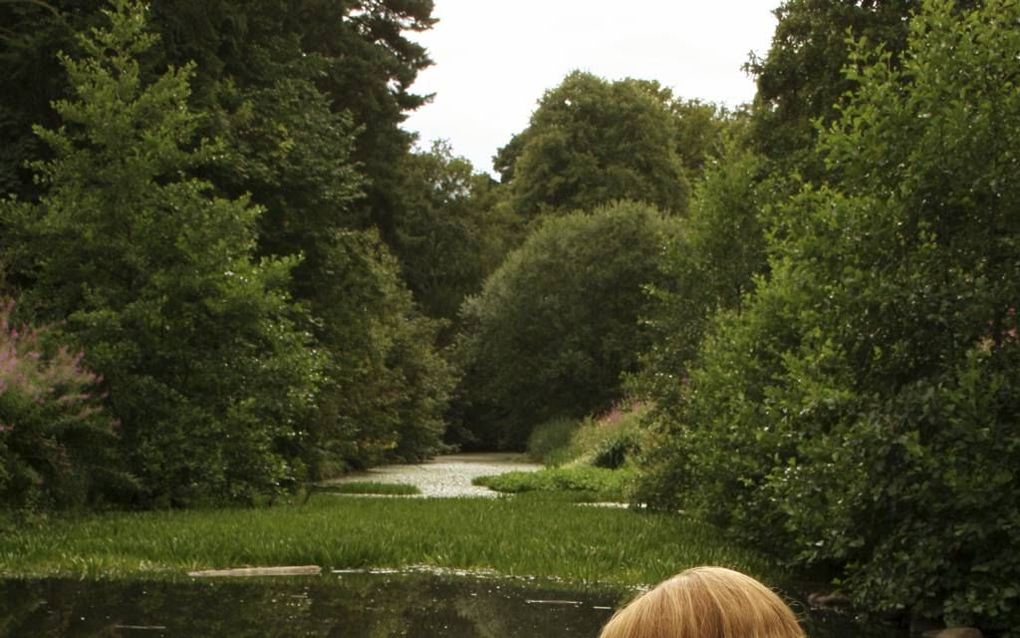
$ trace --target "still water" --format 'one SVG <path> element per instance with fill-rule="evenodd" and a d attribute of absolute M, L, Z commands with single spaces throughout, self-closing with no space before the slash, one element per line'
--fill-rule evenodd
<path fill-rule="evenodd" d="M 387 638 L 392 636 L 470 638 L 541 638 L 557 636 L 596 636 L 614 608 L 632 594 L 609 590 L 575 591 L 517 580 L 472 578 L 424 574 L 331 574 L 317 578 L 240 580 L 201 580 L 189 582 L 101 582 L 53 579 L 0 581 L 0 637 L 139 637 L 175 636 Z M 805 622 L 811 638 L 900 638 L 887 628 L 856 626 L 848 616 L 830 614 L 807 617 Z"/>

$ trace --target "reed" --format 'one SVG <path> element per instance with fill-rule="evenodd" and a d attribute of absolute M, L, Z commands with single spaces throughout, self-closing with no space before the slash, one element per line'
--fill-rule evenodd
<path fill-rule="evenodd" d="M 557 579 L 575 584 L 630 586 L 657 582 L 687 567 L 700 564 L 726 565 L 769 579 L 777 572 L 764 556 L 724 541 L 716 529 L 678 516 L 582 506 L 531 499 L 357 499 L 317 493 L 306 502 L 258 509 L 229 509 L 103 514 L 53 520 L 34 527 L 9 530 L 0 536 L 0 576 L 67 576 L 93 578 L 136 577 L 177 578 L 192 570 L 230 567 L 316 564 L 328 568 L 403 567 L 417 565 L 457 569 L 493 570 L 507 575 Z"/>

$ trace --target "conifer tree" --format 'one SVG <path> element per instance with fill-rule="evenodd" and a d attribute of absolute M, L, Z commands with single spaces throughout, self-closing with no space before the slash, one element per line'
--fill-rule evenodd
<path fill-rule="evenodd" d="M 111 0 L 107 27 L 93 29 L 80 37 L 81 58 L 61 57 L 73 90 L 71 97 L 53 104 L 63 123 L 57 128 L 36 128 L 54 158 L 34 165 L 45 193 L 36 204 L 7 202 L 0 211 L 19 249 L 8 257 L 19 281 L 26 282 L 23 306 L 40 321 L 66 320 L 63 331 L 87 352 L 87 363 L 106 378 L 112 408 L 123 424 L 123 443 L 132 468 L 143 482 L 145 496 L 161 502 L 185 503 L 204 498 L 249 499 L 259 493 L 275 490 L 296 472 L 287 451 L 299 433 L 298 421 L 312 401 L 317 365 L 304 335 L 293 328 L 294 309 L 285 291 L 295 259 L 252 259 L 260 210 L 244 199 L 215 198 L 210 183 L 188 176 L 192 169 L 215 162 L 222 148 L 216 141 L 196 140 L 197 115 L 188 107 L 190 65 L 170 69 L 152 82 L 146 82 L 138 61 L 157 40 L 146 28 L 146 4 L 129 0 Z"/>

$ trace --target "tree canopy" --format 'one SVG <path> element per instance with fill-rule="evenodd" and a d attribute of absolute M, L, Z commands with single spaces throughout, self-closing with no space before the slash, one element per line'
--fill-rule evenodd
<path fill-rule="evenodd" d="M 480 294 L 467 300 L 463 309 L 464 333 L 458 349 L 466 370 L 462 391 L 471 411 L 468 425 L 486 443 L 520 447 L 535 424 L 556 416 L 579 416 L 603 409 L 622 396 L 621 374 L 635 369 L 638 354 L 646 345 L 646 336 L 637 323 L 645 305 L 644 286 L 657 280 L 656 262 L 663 235 L 670 226 L 656 209 L 644 204 L 621 202 L 597 209 L 594 213 L 576 212 L 545 221 L 486 281 Z"/>
<path fill-rule="evenodd" d="M 646 202 L 668 212 L 684 213 L 688 206 L 689 187 L 683 164 L 676 148 L 676 125 L 668 103 L 669 94 L 655 83 L 633 80 L 610 82 L 587 73 L 573 72 L 559 86 L 545 93 L 531 119 L 529 126 L 501 151 L 497 162 L 509 184 L 512 206 L 518 214 L 529 217 L 544 213 L 589 210 L 614 200 L 627 199 Z"/>
<path fill-rule="evenodd" d="M 295 468 L 279 447 L 306 413 L 300 396 L 313 391 L 317 362 L 305 346 L 307 336 L 295 329 L 293 310 L 288 306 L 286 286 L 293 260 L 251 260 L 259 209 L 245 200 L 212 198 L 210 183 L 184 176 L 186 170 L 212 160 L 218 144 L 194 139 L 197 116 L 187 105 L 191 67 L 172 69 L 151 83 L 142 78 L 138 57 L 150 49 L 155 37 L 144 31 L 144 9 L 121 0 L 106 12 L 111 24 L 81 39 L 82 58 L 62 57 L 74 95 L 54 105 L 64 124 L 59 129 L 35 129 L 54 157 L 37 165 L 39 178 L 48 190 L 37 204 L 7 203 L 2 210 L 20 280 L 31 283 L 21 298 L 27 312 L 44 321 L 66 320 L 64 330 L 107 382 L 133 471 L 142 479 L 147 497 L 184 501 L 217 492 L 241 498 L 294 478 Z"/>
<path fill-rule="evenodd" d="M 317 475 L 391 458 L 419 458 L 438 448 L 451 373 L 436 352 L 437 325 L 420 315 L 377 228 L 401 211 L 375 206 L 372 191 L 398 183 L 411 137 L 398 128 L 404 111 L 422 102 L 407 89 L 428 58 L 403 32 L 429 27 L 431 2 L 244 4 L 234 2 L 176 3 L 67 3 L 4 3 L 1 63 L 5 88 L 0 118 L 12 133 L 11 159 L 0 170 L 5 194 L 21 197 L 3 204 L 0 239 L 6 286 L 18 298 L 19 319 L 42 325 L 67 318 L 59 331 L 102 376 L 111 414 L 123 424 L 119 442 L 147 502 L 189 503 L 206 498 L 250 500 Z M 32 173 L 18 166 L 34 160 Z"/>
<path fill-rule="evenodd" d="M 953 2 L 930 0 L 910 23 L 907 45 L 894 65 L 889 52 L 861 40 L 853 49 L 846 79 L 857 86 L 833 124 L 821 133 L 817 150 L 827 170 L 827 186 L 806 186 L 778 211 L 789 231 L 770 236 L 771 278 L 759 285 L 742 310 L 725 313 L 709 332 L 673 418 L 659 421 L 645 488 L 647 498 L 698 513 L 802 566 L 835 568 L 844 586 L 869 608 L 891 612 L 906 608 L 918 615 L 1009 631 L 1020 613 L 1016 571 L 1017 475 L 1018 344 L 1016 337 L 1018 191 L 1012 179 L 1020 133 L 1020 97 L 1015 88 L 1015 60 L 1020 53 L 1019 9 L 1014 2 L 991 0 L 978 10 L 960 12 Z"/>

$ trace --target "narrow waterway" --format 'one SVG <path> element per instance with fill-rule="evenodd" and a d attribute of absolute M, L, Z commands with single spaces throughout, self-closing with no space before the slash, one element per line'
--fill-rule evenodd
<path fill-rule="evenodd" d="M 457 497 L 495 497 L 499 494 L 487 488 L 472 485 L 472 480 L 480 476 L 501 474 L 512 471 L 534 471 L 541 469 L 542 465 L 524 462 L 519 454 L 496 453 L 442 455 L 422 464 L 384 466 L 345 476 L 325 484 L 366 481 L 415 485 L 421 492 L 420 497 L 430 498 Z"/>

